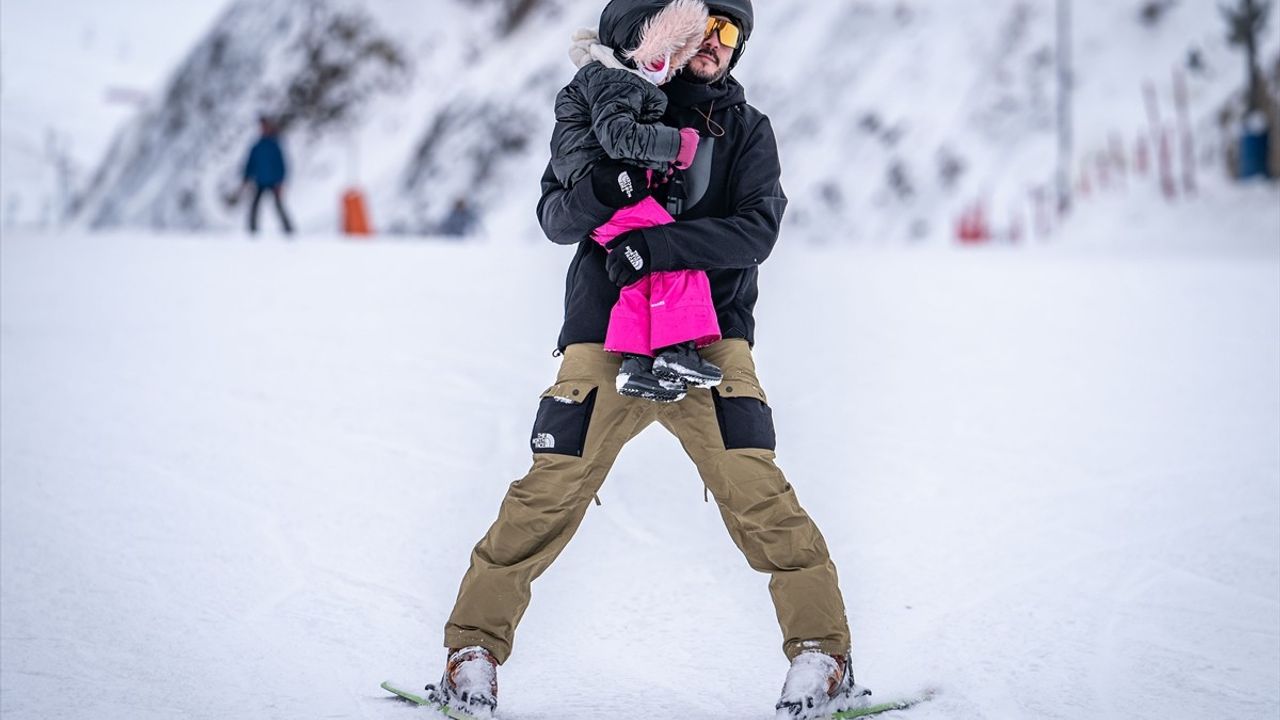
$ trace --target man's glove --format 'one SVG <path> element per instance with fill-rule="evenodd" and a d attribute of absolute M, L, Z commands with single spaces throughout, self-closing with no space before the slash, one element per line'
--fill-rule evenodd
<path fill-rule="evenodd" d="M 699 142 L 700 138 L 697 129 L 685 127 L 679 130 L 680 138 L 680 147 L 676 158 L 673 164 L 674 168 L 678 170 L 685 170 L 692 166 Z"/>
<path fill-rule="evenodd" d="M 620 287 L 625 287 L 637 281 L 652 271 L 650 250 L 642 232 L 638 230 L 632 230 L 620 234 L 605 246 L 609 253 L 606 259 L 606 267 L 610 280 Z"/>
<path fill-rule="evenodd" d="M 615 209 L 635 204 L 651 194 L 648 181 L 649 173 L 644 169 L 618 162 L 600 162 L 591 172 L 591 182 L 595 196 L 602 204 Z"/>

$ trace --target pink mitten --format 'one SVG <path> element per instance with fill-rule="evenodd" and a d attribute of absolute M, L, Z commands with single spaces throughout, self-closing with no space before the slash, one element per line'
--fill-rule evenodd
<path fill-rule="evenodd" d="M 692 128 L 683 128 L 678 131 L 681 138 L 679 151 L 674 162 L 674 168 L 681 170 L 688 169 L 692 164 L 696 153 L 699 140 L 699 135 L 696 129 Z"/>

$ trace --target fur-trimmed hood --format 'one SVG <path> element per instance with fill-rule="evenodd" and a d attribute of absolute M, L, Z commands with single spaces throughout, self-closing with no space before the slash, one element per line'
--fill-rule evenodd
<path fill-rule="evenodd" d="M 641 30 L 638 43 L 626 49 L 625 56 L 640 67 L 662 60 L 669 60 L 671 66 L 677 70 L 682 68 L 696 53 L 705 35 L 708 11 L 702 0 L 673 0 L 670 4 L 646 20 Z"/>
<path fill-rule="evenodd" d="M 703 0 L 611 0 L 602 13 L 598 32 L 585 29 L 575 32 L 569 54 L 578 68 L 596 60 L 608 67 L 629 70 L 659 84 L 673 77 L 696 53 L 704 37 L 708 12 Z M 664 76 L 656 77 L 635 69 L 663 65 L 668 69 Z"/>

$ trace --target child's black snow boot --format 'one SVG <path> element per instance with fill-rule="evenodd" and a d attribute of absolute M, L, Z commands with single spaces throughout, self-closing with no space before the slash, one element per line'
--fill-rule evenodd
<path fill-rule="evenodd" d="M 719 384 L 724 376 L 719 367 L 701 357 L 697 351 L 694 342 L 690 341 L 665 348 L 659 351 L 653 363 L 653 372 L 657 377 L 668 380 L 682 380 L 689 386 L 700 388 L 710 388 Z"/>
<path fill-rule="evenodd" d="M 674 381 L 658 378 L 653 371 L 653 359 L 645 356 L 629 354 L 624 354 L 622 364 L 616 379 L 616 387 L 619 394 L 664 403 L 678 402 L 686 396 L 686 384 L 679 380 Z"/>

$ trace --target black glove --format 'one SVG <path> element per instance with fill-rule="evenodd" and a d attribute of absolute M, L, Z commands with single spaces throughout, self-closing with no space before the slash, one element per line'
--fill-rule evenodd
<path fill-rule="evenodd" d="M 648 174 L 644 169 L 618 162 L 601 162 L 591 171 L 591 183 L 596 198 L 604 205 L 614 208 L 621 208 L 638 202 L 651 194 L 648 184 Z"/>
<path fill-rule="evenodd" d="M 610 280 L 620 287 L 625 287 L 637 281 L 652 271 L 650 248 L 641 230 L 632 230 L 620 234 L 605 246 L 609 253 L 606 259 L 606 267 Z"/>

